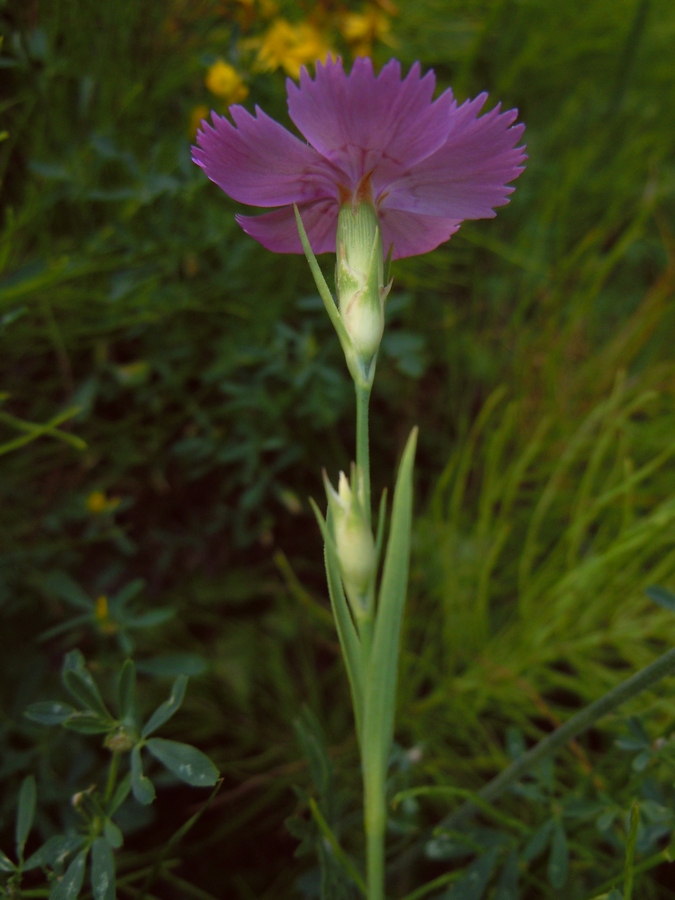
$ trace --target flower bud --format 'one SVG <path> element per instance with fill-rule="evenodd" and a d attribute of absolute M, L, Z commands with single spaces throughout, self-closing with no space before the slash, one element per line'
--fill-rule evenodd
<path fill-rule="evenodd" d="M 341 573 L 346 592 L 356 617 L 366 612 L 367 599 L 375 574 L 376 560 L 374 540 L 364 509 L 364 488 L 362 478 L 354 466 L 352 466 L 352 485 L 343 472 L 340 473 L 337 493 L 323 473 L 328 500 L 333 519 L 333 531 Z"/>
<path fill-rule="evenodd" d="M 350 200 L 342 205 L 338 217 L 337 240 L 337 269 L 336 276 L 339 310 L 355 351 L 363 366 L 367 368 L 378 351 L 384 328 L 384 304 L 388 290 L 383 286 L 384 266 L 381 233 L 377 214 L 373 205 L 367 200 L 356 203 Z"/>

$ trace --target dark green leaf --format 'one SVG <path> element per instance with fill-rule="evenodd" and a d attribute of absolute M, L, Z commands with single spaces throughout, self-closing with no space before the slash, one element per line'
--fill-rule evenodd
<path fill-rule="evenodd" d="M 113 854 L 109 842 L 104 838 L 99 838 L 92 844 L 91 883 L 94 900 L 115 900 L 115 866 Z"/>
<path fill-rule="evenodd" d="M 623 894 L 615 887 L 607 896 L 606 900 L 623 900 Z"/>
<path fill-rule="evenodd" d="M 130 722 L 134 722 L 135 700 L 136 672 L 133 660 L 127 659 L 120 672 L 118 682 L 118 702 L 120 719 Z"/>
<path fill-rule="evenodd" d="M 74 650 L 67 654 L 64 661 L 62 672 L 63 681 L 68 691 L 86 707 L 105 719 L 112 721 L 112 717 L 105 706 L 97 686 L 86 667 L 84 658 L 80 651 Z"/>
<path fill-rule="evenodd" d="M 107 808 L 107 814 L 111 817 L 126 799 L 131 789 L 132 781 L 132 776 L 129 772 L 118 785 L 112 798 Z"/>
<path fill-rule="evenodd" d="M 63 876 L 54 882 L 49 896 L 49 900 L 76 900 L 80 892 L 83 885 L 88 848 L 81 851 L 71 863 Z"/>
<path fill-rule="evenodd" d="M 62 723 L 65 728 L 81 733 L 88 734 L 97 734 L 106 733 L 114 729 L 115 725 L 114 721 L 102 718 L 89 710 L 77 711 Z"/>
<path fill-rule="evenodd" d="M 9 859 L 4 852 L 0 850 L 0 872 L 11 872 L 15 871 L 16 867 L 14 863 Z"/>
<path fill-rule="evenodd" d="M 136 579 L 131 582 L 120 589 L 116 595 L 110 599 L 109 604 L 112 609 L 117 613 L 121 612 L 127 603 L 141 592 L 145 585 L 144 579 Z"/>
<path fill-rule="evenodd" d="M 568 877 L 569 861 L 569 852 L 567 840 L 565 832 L 560 822 L 556 822 L 554 827 L 548 866 L 548 876 L 551 886 L 558 890 L 564 887 Z"/>
<path fill-rule="evenodd" d="M 16 838 L 16 848 L 19 859 L 23 859 L 23 852 L 25 844 L 33 824 L 36 806 L 36 784 L 35 779 L 32 775 L 28 775 L 23 782 L 19 794 L 15 834 Z"/>
<path fill-rule="evenodd" d="M 163 624 L 171 619 L 175 616 L 175 610 L 171 608 L 166 607 L 154 610 L 135 616 L 128 616 L 120 617 L 120 621 L 128 628 L 139 628 L 137 629 L 151 628 Z"/>
<path fill-rule="evenodd" d="M 174 653 L 136 662 L 137 670 L 146 674 L 174 678 L 180 675 L 195 677 L 206 671 L 208 664 L 204 658 L 196 654 L 186 653 Z"/>
<path fill-rule="evenodd" d="M 29 858 L 25 863 L 23 867 L 25 871 L 40 867 L 49 866 L 53 866 L 58 862 L 62 862 L 66 857 L 70 853 L 77 849 L 82 845 L 84 839 L 81 835 L 72 834 L 70 835 L 56 835 L 51 837 L 33 854 Z"/>
<path fill-rule="evenodd" d="M 523 855 L 525 861 L 530 862 L 537 858 L 545 849 L 549 842 L 550 836 L 555 824 L 553 820 L 547 820 L 535 833 L 525 848 Z"/>
<path fill-rule="evenodd" d="M 104 836 L 109 845 L 115 849 L 119 849 L 123 844 L 123 836 L 119 827 L 109 819 L 106 819 L 104 823 Z"/>
<path fill-rule="evenodd" d="M 65 573 L 60 571 L 52 572 L 45 580 L 44 583 L 49 592 L 58 597 L 73 607 L 86 612 L 93 612 L 95 606 L 93 601 L 73 579 Z"/>
<path fill-rule="evenodd" d="M 93 612 L 92 613 L 79 615 L 39 633 L 37 638 L 38 642 L 43 642 L 84 624 L 95 621 L 95 616 Z"/>
<path fill-rule="evenodd" d="M 206 755 L 192 746 L 177 742 L 158 738 L 152 738 L 147 741 L 146 745 L 149 751 L 178 778 L 191 785 L 200 787 L 213 786 L 219 778 L 219 773 L 216 767 Z"/>
<path fill-rule="evenodd" d="M 471 864 L 462 878 L 454 884 L 450 891 L 445 895 L 451 900 L 482 900 L 495 868 L 499 854 L 499 850 L 496 846 Z"/>
<path fill-rule="evenodd" d="M 617 817 L 618 813 L 618 809 L 610 809 L 600 815 L 596 821 L 596 827 L 601 831 L 607 831 L 613 824 Z"/>
<path fill-rule="evenodd" d="M 179 708 L 183 700 L 188 680 L 186 676 L 181 675 L 174 682 L 169 699 L 159 706 L 151 716 L 142 731 L 142 737 L 147 737 L 169 720 Z"/>
<path fill-rule="evenodd" d="M 32 721 L 45 725 L 52 725 L 61 724 L 72 715 L 77 712 L 74 707 L 67 704 L 56 701 L 42 701 L 31 704 L 25 711 L 24 716 Z"/>
<path fill-rule="evenodd" d="M 636 756 L 632 763 L 633 770 L 637 772 L 643 772 L 648 766 L 652 757 L 651 749 L 643 751 Z"/>
<path fill-rule="evenodd" d="M 650 586 L 646 588 L 645 592 L 650 599 L 662 607 L 675 612 L 675 594 L 672 592 L 660 586 Z"/>
<path fill-rule="evenodd" d="M 156 795 L 154 786 L 148 777 L 143 775 L 141 755 L 140 749 L 137 745 L 131 752 L 131 786 L 134 797 L 140 803 L 144 805 L 148 805 L 152 803 Z"/>
<path fill-rule="evenodd" d="M 516 851 L 512 851 L 509 855 L 501 871 L 494 900 L 520 900 L 519 881 L 519 865 L 518 856 Z"/>

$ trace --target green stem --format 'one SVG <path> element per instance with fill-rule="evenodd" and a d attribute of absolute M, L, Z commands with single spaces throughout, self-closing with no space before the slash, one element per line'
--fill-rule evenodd
<path fill-rule="evenodd" d="M 104 808 L 106 807 L 112 798 L 116 782 L 119 765 L 119 752 L 113 752 L 110 764 L 106 788 L 104 798 Z"/>
<path fill-rule="evenodd" d="M 371 387 L 355 382 L 356 398 L 356 464 L 361 469 L 364 481 L 365 503 L 368 523 L 371 523 L 371 502 L 369 448 L 369 435 L 368 422 L 370 391 Z"/>
<path fill-rule="evenodd" d="M 602 697 L 582 710 L 524 754 L 478 792 L 478 797 L 489 802 L 493 801 L 509 787 L 530 771 L 545 758 L 552 755 L 581 733 L 586 730 L 607 714 L 660 680 L 675 671 L 675 649 L 672 649 L 655 661 L 614 688 Z M 444 829 L 457 827 L 467 816 L 476 811 L 476 806 L 469 801 L 441 822 Z"/>
<path fill-rule="evenodd" d="M 386 815 L 385 784 L 381 772 L 369 772 L 364 769 L 364 815 L 367 850 L 367 900 L 384 900 L 385 868 L 384 864 L 385 856 L 384 850 Z"/>

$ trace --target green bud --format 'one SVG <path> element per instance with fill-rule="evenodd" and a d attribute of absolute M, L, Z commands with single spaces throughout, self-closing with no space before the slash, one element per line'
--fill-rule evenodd
<path fill-rule="evenodd" d="M 337 239 L 337 267 L 336 276 L 339 310 L 356 355 L 363 369 L 367 371 L 380 346 L 384 328 L 384 305 L 388 290 L 383 284 L 384 266 L 381 232 L 375 207 L 367 200 L 356 203 L 350 200 L 342 205 L 338 216 Z"/>
<path fill-rule="evenodd" d="M 337 492 L 332 486 L 324 473 L 324 479 L 328 501 L 333 520 L 333 531 L 341 573 L 346 593 L 355 616 L 359 618 L 366 614 L 369 593 L 374 580 L 376 564 L 375 546 L 372 533 L 365 514 L 363 478 L 357 468 L 352 465 L 351 484 L 343 472 L 340 473 Z"/>

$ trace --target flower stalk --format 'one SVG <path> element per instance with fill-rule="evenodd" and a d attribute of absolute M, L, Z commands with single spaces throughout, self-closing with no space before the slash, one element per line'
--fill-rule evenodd
<path fill-rule="evenodd" d="M 256 107 L 255 116 L 236 104 L 229 109 L 232 120 L 212 114 L 212 125 L 202 121 L 192 159 L 209 178 L 237 202 L 272 210 L 259 215 L 235 217 L 243 230 L 273 252 L 305 254 L 323 302 L 340 341 L 356 392 L 356 461 L 348 478 L 341 473 L 337 491 L 326 481 L 328 512 L 326 518 L 313 506 L 324 540 L 328 590 L 351 690 L 363 771 L 368 900 L 383 900 L 385 879 L 386 773 L 393 735 L 400 635 L 407 585 L 412 509 L 412 478 L 417 432 L 413 429 L 404 451 L 395 486 L 386 550 L 377 580 L 384 535 L 385 501 L 381 505 L 375 540 L 372 531 L 368 417 L 369 401 L 384 327 L 390 260 L 427 253 L 452 237 L 463 220 L 493 217 L 495 207 L 505 205 L 513 188 L 507 185 L 523 172 L 524 148 L 518 145 L 524 126 L 516 124 L 517 110 L 501 112 L 498 107 L 479 117 L 488 95 L 482 94 L 459 105 L 449 89 L 434 99 L 434 72 L 423 75 L 417 62 L 403 79 L 399 62 L 391 59 L 376 76 L 371 59 L 360 57 L 347 76 L 339 59 L 317 64 L 314 80 L 304 67 L 299 71 L 299 85 L 287 80 L 289 115 L 306 142 L 300 140 Z M 336 251 L 336 301 L 314 254 Z"/>

